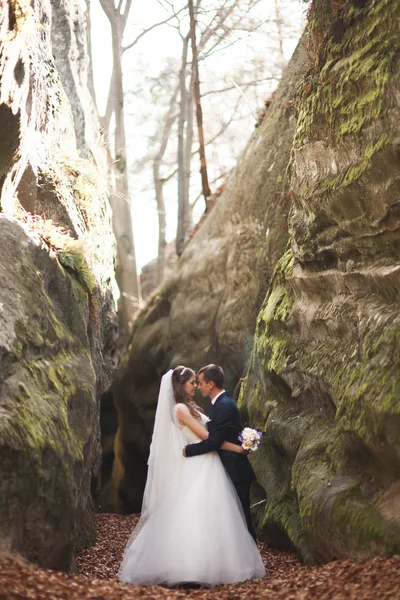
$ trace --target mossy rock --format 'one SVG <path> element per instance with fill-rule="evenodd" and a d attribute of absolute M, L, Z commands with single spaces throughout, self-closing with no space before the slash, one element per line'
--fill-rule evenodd
<path fill-rule="evenodd" d="M 400 467 L 400 327 L 399 307 L 400 285 L 400 215 L 398 208 L 400 166 L 398 158 L 400 65 L 399 4 L 393 0 L 378 0 L 372 4 L 349 0 L 336 3 L 314 0 L 310 20 L 310 70 L 297 89 L 297 128 L 290 167 L 293 202 L 289 217 L 291 270 L 279 264 L 259 316 L 251 364 L 239 399 L 246 414 L 266 432 L 259 456 L 253 459 L 268 501 L 263 512 L 258 514 L 259 533 L 267 538 L 279 530 L 277 543 L 293 546 L 307 562 L 322 562 L 345 556 L 368 557 L 378 554 L 391 554 L 400 552 L 400 529 L 398 472 Z"/>
<path fill-rule="evenodd" d="M 88 336 L 88 313 L 86 293 L 47 251 L 39 246 L 14 222 L 0 215 L 1 278 L 4 283 L 0 293 L 1 316 L 0 351 L 1 361 L 0 464 L 0 537 L 9 541 L 10 547 L 32 561 L 44 566 L 69 570 L 73 564 L 73 552 L 79 545 L 93 543 L 93 508 L 90 490 L 93 460 L 97 452 L 97 441 L 93 434 L 98 413 L 96 397 L 96 379 L 91 358 Z"/>
<path fill-rule="evenodd" d="M 43 567 L 70 570 L 74 568 L 73 551 L 94 542 L 94 505 L 91 494 L 99 489 L 101 458 L 99 408 L 101 395 L 110 388 L 115 362 L 115 305 L 112 292 L 114 281 L 114 242 L 108 193 L 107 159 L 92 96 L 84 82 L 91 80 L 85 5 L 71 2 L 33 4 L 26 0 L 3 1 L 0 16 L 2 39 L 0 75 L 0 127 L 2 134 L 0 142 L 0 271 L 2 283 L 0 294 L 0 542 Z"/>

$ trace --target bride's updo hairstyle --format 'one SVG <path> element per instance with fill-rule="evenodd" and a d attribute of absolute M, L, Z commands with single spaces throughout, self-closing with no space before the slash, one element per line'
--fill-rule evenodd
<path fill-rule="evenodd" d="M 186 393 L 185 388 L 185 384 L 191 377 L 195 376 L 195 372 L 191 369 L 180 365 L 173 370 L 172 379 L 172 383 L 175 402 L 185 404 L 194 418 L 199 419 L 200 415 L 203 411 Z"/>

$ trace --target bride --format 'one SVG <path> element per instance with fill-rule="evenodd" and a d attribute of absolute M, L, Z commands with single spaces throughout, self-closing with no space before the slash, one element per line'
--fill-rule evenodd
<path fill-rule="evenodd" d="M 188 583 L 210 586 L 225 583 L 233 583 L 265 576 L 265 569 L 255 542 L 248 531 L 242 508 L 235 489 L 216 452 L 200 455 L 187 460 L 182 456 L 182 448 L 187 444 L 196 443 L 208 438 L 206 426 L 208 419 L 192 399 L 196 389 L 195 372 L 186 367 L 179 366 L 164 375 L 161 383 L 148 465 L 148 475 L 144 494 L 141 517 L 127 544 L 119 572 L 119 579 L 125 583 L 174 585 Z M 242 447 L 225 441 L 222 449 L 243 453 Z"/>

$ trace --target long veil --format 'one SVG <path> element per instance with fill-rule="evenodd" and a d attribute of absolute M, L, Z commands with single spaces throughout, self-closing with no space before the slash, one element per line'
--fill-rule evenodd
<path fill-rule="evenodd" d="M 174 406 L 176 406 L 173 393 L 172 378 L 173 370 L 171 369 L 162 377 L 158 400 L 148 464 L 148 472 L 142 505 L 141 516 L 137 525 L 131 535 L 126 546 L 119 572 L 123 569 L 125 559 L 134 540 L 150 516 L 157 508 L 164 499 L 166 491 L 171 487 L 183 461 L 182 450 L 186 442 L 184 436 L 175 424 Z"/>

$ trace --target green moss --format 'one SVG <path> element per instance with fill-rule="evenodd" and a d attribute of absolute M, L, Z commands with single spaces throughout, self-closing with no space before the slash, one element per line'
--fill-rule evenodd
<path fill-rule="evenodd" d="M 87 292 L 91 293 L 95 283 L 95 278 L 88 265 L 87 257 L 90 253 L 89 245 L 84 241 L 74 239 L 65 229 L 54 224 L 51 219 L 44 219 L 40 217 L 38 218 L 29 220 L 28 223 L 35 233 L 39 235 L 49 250 L 52 250 L 59 260 L 61 265 L 75 275 L 80 283 Z"/>
<path fill-rule="evenodd" d="M 284 339 L 278 339 L 272 336 L 267 336 L 265 339 L 265 345 L 270 351 L 270 356 L 267 363 L 267 367 L 269 371 L 274 371 L 277 373 L 281 373 L 286 365 L 288 357 L 289 351 L 289 347 L 287 341 Z"/>
<path fill-rule="evenodd" d="M 85 244 L 80 241 L 75 241 L 67 240 L 63 248 L 59 250 L 59 257 L 61 264 L 76 273 L 79 281 L 87 290 L 90 294 L 92 292 L 95 282 L 94 276 L 88 266 L 85 256 Z"/>
<path fill-rule="evenodd" d="M 248 383 L 248 373 L 243 380 L 241 386 L 237 403 L 237 405 L 240 411 L 242 411 L 246 410 L 245 399 L 245 391 L 247 387 Z"/>
<path fill-rule="evenodd" d="M 349 469 L 347 464 L 349 459 L 343 448 L 338 429 L 332 427 L 318 433 L 314 432 L 308 443 L 305 440 L 293 467 L 293 483 L 298 493 L 299 511 L 303 530 L 312 532 L 316 530 L 324 531 L 326 537 L 335 536 L 340 531 L 343 536 L 342 544 L 351 552 L 361 548 L 364 555 L 373 550 L 378 543 L 390 553 L 399 548 L 399 528 L 394 526 L 393 535 L 387 523 L 361 486 L 362 474 L 355 478 L 343 476 Z"/>
<path fill-rule="evenodd" d="M 112 262 L 104 253 L 105 248 L 112 252 L 113 242 L 111 232 L 111 224 L 106 207 L 109 202 L 107 195 L 107 190 L 96 166 L 90 161 L 75 157 L 44 165 L 40 169 L 41 184 L 45 191 L 65 205 L 74 206 L 75 210 L 75 219 L 80 218 L 82 230 L 86 229 L 87 235 L 85 240 L 77 240 L 72 237 L 61 227 L 56 227 L 50 220 L 38 222 L 36 228 L 45 240 L 55 251 L 62 265 L 76 276 L 81 285 L 91 294 L 96 278 L 90 266 L 91 263 L 112 266 Z M 100 280 L 108 278 L 110 272 L 102 272 L 97 275 Z M 55 147 L 52 153 L 56 156 L 61 153 Z M 91 232 L 95 233 L 90 240 Z"/>
<path fill-rule="evenodd" d="M 12 353 L 18 361 L 19 360 L 20 360 L 22 356 L 23 350 L 23 344 L 21 340 L 16 340 L 14 344 L 12 349 Z"/>
<path fill-rule="evenodd" d="M 53 310 L 51 300 L 42 287 L 42 301 L 45 308 L 45 313 L 38 307 L 28 319 L 18 319 L 15 325 L 15 331 L 17 338 L 12 351 L 21 359 L 23 354 L 24 348 L 28 345 L 32 346 L 53 348 L 61 344 L 68 347 L 74 343 L 75 339 L 71 334 L 64 324 L 60 322 Z"/>
<path fill-rule="evenodd" d="M 369 547 L 372 554 L 378 543 L 383 548 L 386 554 L 391 555 L 399 552 L 400 548 L 400 531 L 398 525 L 393 523 L 389 525 L 382 516 L 377 508 L 371 504 L 367 504 L 360 490 L 355 488 L 349 492 L 339 495 L 335 500 L 333 511 L 333 525 L 347 530 L 353 546 L 357 548 L 364 548 L 363 554 L 367 554 Z"/>
<path fill-rule="evenodd" d="M 291 276 L 294 266 L 294 257 L 290 247 L 277 263 L 272 280 L 271 285 L 258 316 L 249 372 L 241 387 L 238 404 L 242 412 L 252 425 L 264 430 L 270 414 L 284 398 L 281 391 L 268 380 L 268 372 L 282 373 L 286 366 L 288 357 L 295 350 L 289 342 L 285 333 L 285 324 L 289 317 L 293 302 L 293 296 L 287 280 Z"/>
<path fill-rule="evenodd" d="M 400 417 L 400 405 L 398 401 L 400 394 L 400 372 L 398 366 L 398 357 L 400 353 L 400 331 L 395 323 L 390 323 L 378 331 L 371 327 L 360 344 L 355 344 L 335 350 L 331 344 L 316 345 L 307 360 L 304 355 L 298 356 L 298 368 L 308 372 L 324 372 L 324 379 L 331 390 L 337 404 L 336 421 L 342 430 L 356 432 L 365 443 L 378 444 L 390 433 L 392 421 L 394 428 L 396 416 Z M 382 356 L 386 356 L 384 369 L 382 363 Z M 348 356 L 347 360 L 343 360 L 343 356 Z"/>
<path fill-rule="evenodd" d="M 332 191 L 340 187 L 345 187 L 350 185 L 359 179 L 363 173 L 369 169 L 371 165 L 371 160 L 375 154 L 389 142 L 389 135 L 386 132 L 379 137 L 376 143 L 372 144 L 372 143 L 367 144 L 364 151 L 364 158 L 358 163 L 352 166 L 345 172 L 331 179 L 325 180 L 320 189 L 324 192 L 331 190 Z"/>
<path fill-rule="evenodd" d="M 284 279 L 288 279 L 292 275 L 294 267 L 294 253 L 290 245 L 283 255 L 278 261 L 275 270 L 275 277 L 281 280 Z"/>
<path fill-rule="evenodd" d="M 389 479 L 397 473 L 400 448 L 398 440 L 400 383 L 400 328 L 391 309 L 386 314 L 378 298 L 375 304 L 374 295 L 385 294 L 385 302 L 396 302 L 397 288 L 393 282 L 386 288 L 380 273 L 367 272 L 364 292 L 361 273 L 343 280 L 340 300 L 331 301 L 332 288 L 319 292 L 313 272 L 304 282 L 303 291 L 315 310 L 311 327 L 314 336 L 303 335 L 307 325 L 297 311 L 293 318 L 293 253 L 289 250 L 280 261 L 259 314 L 251 365 L 239 399 L 252 420 L 262 411 L 267 418 L 261 458 L 254 460 L 267 495 L 266 511 L 260 522 L 262 529 L 277 524 L 304 556 L 310 549 L 322 560 L 338 556 L 399 552 L 400 530 L 381 515 L 376 491 L 382 488 L 375 471 L 379 462 L 389 456 L 385 464 Z M 354 185 L 372 166 L 377 167 L 376 155 L 391 144 L 390 106 L 393 65 L 399 56 L 398 19 L 400 15 L 400 4 L 387 0 L 359 4 L 351 0 L 317 0 L 313 3 L 309 50 L 313 68 L 298 89 L 298 124 L 294 147 L 323 140 L 334 153 L 359 157 L 334 177 L 325 163 L 320 170 L 318 183 L 302 180 L 297 190 L 299 211 L 307 212 L 307 201 L 312 202 L 311 210 L 320 229 L 333 221 L 327 203 L 350 202 L 348 189 L 342 195 L 339 189 Z M 317 245 L 309 243 L 303 249 L 302 242 L 320 233 L 306 231 L 308 221 L 299 214 L 294 223 L 298 254 L 311 261 Z M 324 233 L 324 247 L 337 240 Z M 291 421 L 291 411 L 297 411 L 297 420 Z M 285 383 L 291 384 L 294 399 Z M 347 303 L 346 294 L 354 298 Z M 332 226 L 332 235 L 338 235 Z"/>
<path fill-rule="evenodd" d="M 20 33 L 28 34 L 33 32 L 35 24 L 33 11 L 29 0 L 12 0 L 10 3 L 10 10 L 12 10 L 14 14 L 15 20 L 15 30 Z"/>
<path fill-rule="evenodd" d="M 14 404 L 9 406 L 13 414 L 12 418 L 6 423 L 1 435 L 1 442 L 7 446 L 27 451 L 40 470 L 43 453 L 47 448 L 57 455 L 64 466 L 65 476 L 74 486 L 74 464 L 84 461 L 84 448 L 92 434 L 90 428 L 76 422 L 72 425 L 70 421 L 69 405 L 70 401 L 80 402 L 84 404 L 95 405 L 95 380 L 94 373 L 90 384 L 90 372 L 86 383 L 76 376 L 76 358 L 74 354 L 68 355 L 64 350 L 53 356 L 51 360 L 34 360 L 25 355 L 20 364 L 20 374 L 21 380 L 18 384 L 18 390 L 14 396 Z M 83 412 L 88 409 L 81 408 Z"/>
<path fill-rule="evenodd" d="M 271 371 L 281 372 L 285 366 L 290 347 L 286 339 L 280 336 L 276 324 L 280 322 L 283 323 L 288 319 L 293 302 L 293 298 L 292 293 L 286 281 L 293 272 L 294 262 L 293 251 L 289 248 L 278 262 L 272 280 L 272 284 L 259 314 L 257 321 L 254 347 L 254 351 L 261 363 L 266 365 L 267 369 Z"/>
<path fill-rule="evenodd" d="M 297 128 L 294 143 L 295 148 L 301 147 L 305 139 L 330 138 L 333 144 L 349 134 L 354 135 L 370 124 L 386 116 L 387 106 L 385 96 L 395 58 L 398 54 L 399 37 L 397 19 L 395 14 L 398 9 L 391 0 L 378 0 L 372 10 L 369 4 L 363 8 L 355 7 L 353 0 L 345 0 L 340 3 L 317 3 L 310 20 L 310 52 L 314 59 L 314 66 L 297 91 L 299 98 Z M 372 141 L 365 153 L 364 160 L 346 173 L 325 184 L 325 189 L 349 184 L 359 178 L 368 167 L 372 156 L 391 140 L 377 131 L 378 137 Z"/>
<path fill-rule="evenodd" d="M 39 347 L 43 345 L 44 341 L 39 320 L 35 318 L 34 314 L 28 325 L 27 321 L 21 319 L 17 320 L 15 327 L 18 338 L 17 343 L 15 346 L 20 357 L 22 352 L 23 346 L 28 343 L 34 346 L 38 346 Z"/>
<path fill-rule="evenodd" d="M 273 315 L 274 320 L 285 322 L 289 315 L 293 302 L 291 294 L 286 288 L 280 295 L 279 299 L 275 305 Z"/>
<path fill-rule="evenodd" d="M 44 450 L 50 447 L 63 463 L 68 456 L 66 467 L 72 482 L 74 476 L 72 462 L 83 460 L 83 449 L 93 433 L 76 419 L 75 410 L 71 410 L 70 404 L 82 403 L 82 407 L 78 409 L 84 413 L 95 403 L 95 377 L 90 358 L 89 344 L 82 344 L 56 316 L 53 303 L 42 285 L 40 293 L 40 305 L 25 319 L 17 320 L 15 327 L 16 340 L 13 351 L 19 360 L 18 383 L 12 374 L 8 380 L 8 407 L 13 413 L 12 418 L 6 422 L 1 434 L 2 442 L 13 448 L 22 448 L 29 452 L 39 465 Z M 74 282 L 80 291 L 78 301 L 83 301 L 81 286 Z M 60 274 L 67 278 L 60 266 Z"/>

